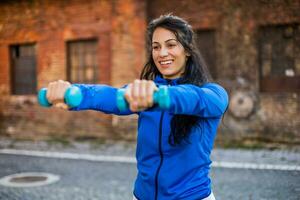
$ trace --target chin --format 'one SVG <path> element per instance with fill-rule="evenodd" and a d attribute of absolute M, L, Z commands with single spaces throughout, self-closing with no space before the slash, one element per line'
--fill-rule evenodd
<path fill-rule="evenodd" d="M 177 78 L 173 76 L 175 75 L 164 75 L 163 73 L 163 77 L 166 79 L 174 79 Z"/>
<path fill-rule="evenodd" d="M 162 73 L 162 76 L 166 78 L 167 77 L 172 77 L 173 75 L 172 74 Z"/>

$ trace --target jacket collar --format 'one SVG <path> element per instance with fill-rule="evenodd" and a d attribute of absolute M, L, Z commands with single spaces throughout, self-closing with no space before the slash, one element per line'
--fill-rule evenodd
<path fill-rule="evenodd" d="M 176 85 L 180 84 L 177 82 L 182 78 L 170 79 L 164 79 L 161 75 L 157 75 L 154 80 L 155 83 L 165 85 Z"/>

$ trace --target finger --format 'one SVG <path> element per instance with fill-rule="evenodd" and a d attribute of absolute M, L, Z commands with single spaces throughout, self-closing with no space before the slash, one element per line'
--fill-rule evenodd
<path fill-rule="evenodd" d="M 137 79 L 133 82 L 132 87 L 132 101 L 130 103 L 130 109 L 135 112 L 139 111 L 138 110 L 139 104 L 139 95 L 140 95 L 139 93 L 141 81 Z"/>
<path fill-rule="evenodd" d="M 53 102 L 52 100 L 53 107 L 54 107 L 58 108 L 60 103 L 62 103 L 62 102 L 58 100 L 54 100 Z"/>
<path fill-rule="evenodd" d="M 62 102 L 56 102 L 54 105 L 54 107 L 61 109 L 67 110 L 68 109 L 68 105 Z"/>
<path fill-rule="evenodd" d="M 60 100 L 59 99 L 57 96 L 57 91 L 58 81 L 54 81 L 56 82 L 53 82 L 51 89 L 51 97 L 54 104 L 55 102 Z"/>
<path fill-rule="evenodd" d="M 54 82 L 52 82 L 48 84 L 47 90 L 46 97 L 48 101 L 48 102 L 52 104 L 53 102 L 53 86 Z"/>
<path fill-rule="evenodd" d="M 140 80 L 136 80 L 133 82 L 132 89 L 132 101 L 129 103 L 133 105 L 130 106 L 133 107 L 135 111 L 136 110 L 137 110 L 139 102 L 139 94 Z"/>
<path fill-rule="evenodd" d="M 64 81 L 60 80 L 58 81 L 57 82 L 55 86 L 55 90 L 56 98 L 60 100 L 64 100 L 64 96 L 66 89 L 66 83 Z"/>
<path fill-rule="evenodd" d="M 146 108 L 148 107 L 147 98 L 146 99 L 147 95 L 147 91 L 146 93 L 147 87 L 147 80 L 141 80 L 139 91 L 139 99 L 138 106 L 141 108 Z"/>
<path fill-rule="evenodd" d="M 138 105 L 137 101 L 132 101 L 134 102 L 130 103 L 130 110 L 134 112 L 135 112 L 139 111 L 138 106 Z"/>
<path fill-rule="evenodd" d="M 59 106 L 59 108 L 66 110 L 68 110 L 68 108 L 69 108 L 67 104 L 63 103 L 60 103 Z"/>
<path fill-rule="evenodd" d="M 158 91 L 159 89 L 154 82 L 155 81 L 151 81 L 151 83 L 154 89 L 154 91 Z"/>
<path fill-rule="evenodd" d="M 126 88 L 125 95 L 124 95 L 126 100 L 129 104 L 129 109 L 133 112 L 137 112 L 138 110 L 138 108 L 137 101 L 132 100 L 134 99 L 132 94 L 133 92 L 132 93 L 133 89 L 133 84 L 129 84 Z"/>
<path fill-rule="evenodd" d="M 153 100 L 153 96 L 155 91 L 159 90 L 158 89 L 153 81 L 148 81 L 147 88 L 147 103 L 149 107 L 152 107 L 154 103 Z"/>
<path fill-rule="evenodd" d="M 134 101 L 138 101 L 139 95 L 140 79 L 139 81 L 138 79 L 134 81 L 133 84 L 132 93 L 132 97 Z"/>
<path fill-rule="evenodd" d="M 125 88 L 125 92 L 124 96 L 126 100 L 128 103 L 132 102 L 132 84 L 130 84 Z"/>

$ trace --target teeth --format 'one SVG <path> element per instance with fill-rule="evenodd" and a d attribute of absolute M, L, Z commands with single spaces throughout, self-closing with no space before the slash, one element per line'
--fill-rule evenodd
<path fill-rule="evenodd" d="M 164 65 L 169 64 L 173 63 L 171 62 L 173 61 L 161 61 L 160 64 Z"/>

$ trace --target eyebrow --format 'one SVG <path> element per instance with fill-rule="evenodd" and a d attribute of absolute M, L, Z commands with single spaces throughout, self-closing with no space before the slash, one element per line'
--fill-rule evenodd
<path fill-rule="evenodd" d="M 173 40 L 177 42 L 177 40 L 172 38 L 173 39 L 169 39 L 165 41 L 165 43 L 170 41 Z M 159 44 L 160 43 L 155 41 L 153 42 L 152 43 L 152 44 L 157 43 Z"/>

